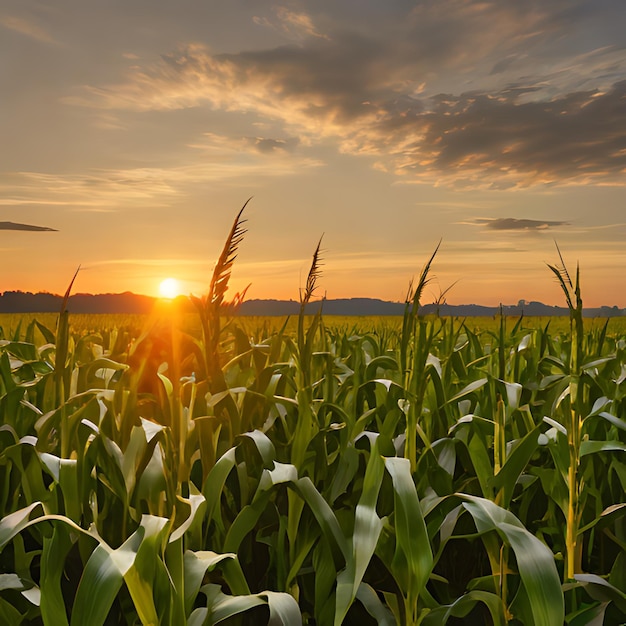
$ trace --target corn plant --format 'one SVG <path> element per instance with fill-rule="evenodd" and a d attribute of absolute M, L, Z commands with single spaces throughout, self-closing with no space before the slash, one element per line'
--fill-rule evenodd
<path fill-rule="evenodd" d="M 205 298 L 196 298 L 197 322 L 191 325 L 175 307 L 162 304 L 141 324 L 110 319 L 111 328 L 95 327 L 93 320 L 75 325 L 65 308 L 54 333 L 38 319 L 0 331 L 0 622 L 20 624 L 316 624 L 438 625 L 470 623 L 547 625 L 621 624 L 626 614 L 626 502 L 626 336 L 610 324 L 585 326 L 578 276 L 573 282 L 563 267 L 553 267 L 572 304 L 571 327 L 556 331 L 557 324 L 499 317 L 480 330 L 473 321 L 420 316 L 420 301 L 435 254 L 431 255 L 399 321 L 336 322 L 321 314 L 305 316 L 320 276 L 320 243 L 316 249 L 297 320 L 274 323 L 235 317 L 224 296 L 244 227 L 240 211 L 228 236 Z"/>

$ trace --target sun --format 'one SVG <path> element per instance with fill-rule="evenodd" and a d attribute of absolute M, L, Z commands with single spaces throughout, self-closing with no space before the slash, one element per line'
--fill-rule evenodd
<path fill-rule="evenodd" d="M 159 292 L 161 297 L 168 299 L 172 299 L 177 297 L 180 293 L 180 286 L 178 281 L 174 278 L 165 278 L 160 284 L 159 287 Z"/>

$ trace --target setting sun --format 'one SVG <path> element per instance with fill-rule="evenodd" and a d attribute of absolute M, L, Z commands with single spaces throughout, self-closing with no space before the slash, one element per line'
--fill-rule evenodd
<path fill-rule="evenodd" d="M 159 288 L 159 292 L 161 297 L 165 298 L 172 299 L 176 297 L 180 294 L 180 286 L 178 281 L 174 278 L 166 278 L 160 283 Z"/>

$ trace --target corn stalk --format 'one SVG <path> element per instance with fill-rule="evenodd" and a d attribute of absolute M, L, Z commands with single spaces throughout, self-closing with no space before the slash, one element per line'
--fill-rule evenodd
<path fill-rule="evenodd" d="M 322 238 L 320 238 L 313 255 L 311 265 L 304 290 L 300 293 L 300 308 L 298 320 L 297 341 L 298 349 L 296 379 L 297 387 L 298 419 L 295 427 L 292 454 L 292 462 L 299 470 L 304 462 L 306 450 L 315 432 L 315 416 L 313 412 L 313 396 L 311 375 L 312 371 L 312 355 L 315 336 L 321 317 L 320 313 L 314 316 L 311 326 L 305 331 L 304 325 L 306 308 L 315 292 L 321 273 L 321 258 L 320 249 Z"/>
<path fill-rule="evenodd" d="M 400 365 L 403 378 L 403 387 L 407 396 L 408 403 L 403 403 L 403 410 L 406 416 L 406 433 L 405 456 L 410 462 L 411 473 L 415 471 L 417 463 L 417 436 L 419 432 L 421 438 L 429 445 L 428 438 L 419 425 L 418 421 L 422 411 L 424 396 L 428 379 L 426 364 L 435 333 L 433 325 L 420 320 L 418 316 L 421 298 L 425 287 L 430 281 L 429 275 L 431 266 L 441 244 L 440 240 L 431 256 L 422 269 L 416 287 L 411 282 L 407 295 L 403 320 L 400 347 Z"/>
<path fill-rule="evenodd" d="M 208 294 L 200 298 L 192 296 L 191 298 L 198 311 L 201 323 L 204 343 L 204 352 L 207 377 L 211 392 L 216 393 L 227 389 L 220 363 L 219 345 L 221 333 L 221 320 L 220 315 L 225 301 L 225 297 L 233 265 L 236 259 L 239 247 L 247 231 L 244 227 L 245 220 L 241 217 L 251 198 L 245 202 L 236 216 L 221 253 L 214 269 Z"/>
<path fill-rule="evenodd" d="M 70 449 L 69 430 L 65 414 L 65 403 L 69 396 L 69 391 L 71 375 L 71 366 L 68 366 L 68 359 L 70 350 L 69 313 L 67 306 L 72 287 L 80 270 L 79 265 L 64 295 L 58 318 L 56 336 L 56 348 L 54 373 L 56 406 L 61 407 L 63 414 L 61 420 L 61 458 L 69 458 Z"/>
<path fill-rule="evenodd" d="M 567 429 L 569 458 L 568 475 L 568 504 L 566 520 L 566 580 L 573 580 L 575 575 L 582 572 L 582 546 L 578 540 L 578 529 L 581 512 L 579 508 L 579 496 L 581 488 L 579 477 L 579 470 L 581 454 L 581 441 L 583 418 L 581 407 L 581 390 L 580 385 L 582 356 L 584 333 L 582 312 L 583 308 L 580 287 L 580 271 L 577 263 L 575 284 L 572 280 L 563 260 L 557 244 L 560 266 L 547 265 L 555 275 L 564 294 L 569 309 L 571 342 L 569 360 L 569 405 Z"/>

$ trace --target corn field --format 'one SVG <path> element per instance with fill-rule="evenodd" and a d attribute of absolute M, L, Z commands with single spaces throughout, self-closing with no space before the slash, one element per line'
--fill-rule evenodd
<path fill-rule="evenodd" d="M 245 231 L 240 212 L 227 239 L 205 297 L 192 299 L 197 311 L 198 334 L 182 331 L 175 305 L 162 303 L 138 334 L 121 327 L 75 333 L 65 303 L 52 328 L 37 320 L 0 331 L 0 623 L 56 626 L 260 624 L 283 625 L 386 625 L 503 624 L 537 626 L 623 624 L 626 620 L 626 337 L 606 324 L 584 327 L 579 275 L 571 277 L 562 261 L 546 270 L 558 279 L 571 313 L 567 329 L 558 332 L 501 317 L 492 330 L 479 331 L 460 320 L 419 316 L 419 304 L 435 253 L 407 295 L 406 310 L 397 327 L 362 323 L 351 328 L 326 325 L 323 315 L 304 315 L 321 277 L 319 244 L 301 298 L 301 313 L 290 328 L 247 327 L 245 321 L 223 316 L 228 279 Z"/>

